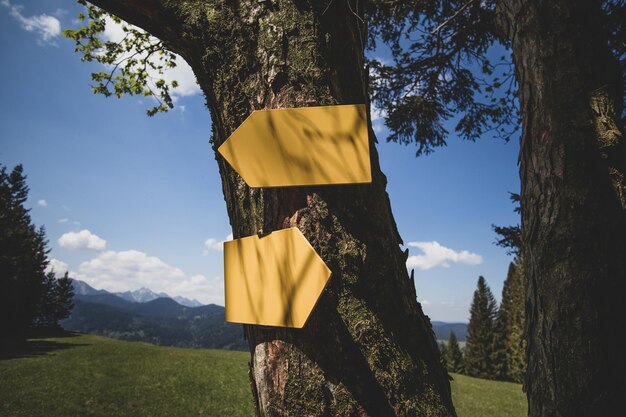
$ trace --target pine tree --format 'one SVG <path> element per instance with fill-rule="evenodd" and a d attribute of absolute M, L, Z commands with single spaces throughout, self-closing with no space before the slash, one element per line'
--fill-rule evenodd
<path fill-rule="evenodd" d="M 73 300 L 74 296 L 74 291 L 72 282 L 67 271 L 66 271 L 63 277 L 56 281 L 56 288 L 54 300 L 54 324 L 58 324 L 59 321 L 69 317 L 74 306 Z"/>
<path fill-rule="evenodd" d="M 508 311 L 502 304 L 497 312 L 492 336 L 492 354 L 491 358 L 492 370 L 492 378 L 498 380 L 510 380 L 509 375 L 509 371 L 507 349 L 508 326 L 509 322 Z"/>
<path fill-rule="evenodd" d="M 493 378 L 494 370 L 492 365 L 494 322 L 496 317 L 497 309 L 497 305 L 494 297 L 484 278 L 481 275 L 478 280 L 477 288 L 473 295 L 473 299 L 470 310 L 470 320 L 468 326 L 468 334 L 465 348 L 463 364 L 463 371 L 468 375 L 481 378 Z"/>
<path fill-rule="evenodd" d="M 74 292 L 71 280 L 66 271 L 62 278 L 57 279 L 54 271 L 50 271 L 45 276 L 42 294 L 38 309 L 38 315 L 34 325 L 41 326 L 56 327 L 62 319 L 69 317 L 74 306 L 73 302 Z"/>
<path fill-rule="evenodd" d="M 447 358 L 448 368 L 449 372 L 461 372 L 462 370 L 463 355 L 459 346 L 457 338 L 454 332 L 455 331 L 451 331 L 449 337 L 447 345 Z"/>
<path fill-rule="evenodd" d="M 508 379 L 522 384 L 526 370 L 526 360 L 525 356 L 526 344 L 524 329 L 525 323 L 525 292 L 523 267 L 519 258 L 516 258 L 509 268 L 509 272 L 503 288 L 503 293 L 502 304 L 507 310 L 507 316 L 506 337 L 505 341 L 506 349 L 506 358 Z"/>
<path fill-rule="evenodd" d="M 444 341 L 440 341 L 438 345 L 439 345 L 440 358 L 441 364 L 443 368 L 449 370 L 447 371 L 451 371 L 450 367 L 449 356 L 449 351 L 447 346 L 445 342 Z"/>
<path fill-rule="evenodd" d="M 57 289 L 57 279 L 54 271 L 50 271 L 44 275 L 43 288 L 41 292 L 41 298 L 38 305 L 38 314 L 34 324 L 37 326 L 51 326 L 55 323 L 54 319 L 55 313 L 55 300 Z"/>
<path fill-rule="evenodd" d="M 0 294 L 0 333 L 10 338 L 18 337 L 38 316 L 40 309 L 40 304 L 45 288 L 45 270 L 47 266 L 47 242 L 44 228 L 36 229 L 25 206 L 28 195 L 28 189 L 22 165 L 17 165 L 9 174 L 4 166 L 0 166 L 0 236 L 0 284 L 4 290 Z"/>

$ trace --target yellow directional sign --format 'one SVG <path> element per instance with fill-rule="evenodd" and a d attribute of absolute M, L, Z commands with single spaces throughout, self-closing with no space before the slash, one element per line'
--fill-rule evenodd
<path fill-rule="evenodd" d="M 272 187 L 364 183 L 371 183 L 371 172 L 366 111 L 364 105 L 340 105 L 330 106 L 254 111 L 217 150 L 239 174 L 250 187 Z"/>
<path fill-rule="evenodd" d="M 300 328 L 304 326 L 332 273 L 298 228 L 288 228 L 260 237 L 256 235 L 230 241 L 224 242 L 225 290 L 225 318 L 228 322 Z"/>

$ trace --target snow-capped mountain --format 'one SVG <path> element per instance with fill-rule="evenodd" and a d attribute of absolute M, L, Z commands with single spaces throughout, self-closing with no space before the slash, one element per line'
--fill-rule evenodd
<path fill-rule="evenodd" d="M 191 307 L 198 307 L 204 305 L 198 301 L 194 299 L 190 299 L 180 296 L 176 296 L 172 298 L 180 304 L 184 306 Z"/>
<path fill-rule="evenodd" d="M 163 292 L 157 293 L 147 288 L 143 287 L 134 291 L 130 291 L 113 293 L 105 290 L 99 290 L 92 287 L 84 281 L 72 279 L 75 295 L 79 296 L 83 296 L 107 294 L 113 294 L 127 301 L 140 303 L 144 303 L 152 301 L 158 298 L 169 298 L 186 307 L 198 307 L 204 305 L 195 299 L 190 299 L 180 296 L 171 297 L 171 296 Z"/>
<path fill-rule="evenodd" d="M 158 298 L 173 298 L 168 295 L 162 292 L 160 293 L 156 293 L 149 289 L 144 287 L 140 288 L 140 289 L 133 291 L 119 292 L 115 294 L 128 301 L 135 302 L 143 303 L 151 301 Z"/>

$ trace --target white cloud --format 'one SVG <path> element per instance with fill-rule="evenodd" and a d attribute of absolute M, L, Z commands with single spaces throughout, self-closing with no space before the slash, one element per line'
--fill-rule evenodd
<path fill-rule="evenodd" d="M 58 222 L 61 223 L 66 223 L 70 220 L 67 218 L 61 218 L 63 219 L 59 219 Z"/>
<path fill-rule="evenodd" d="M 82 263 L 79 268 L 78 278 L 98 288 L 103 288 L 109 291 L 118 292 L 133 290 L 143 287 L 147 287 L 156 292 L 164 292 L 172 296 L 180 295 L 190 298 L 195 298 L 205 303 L 214 303 L 224 305 L 224 299 L 223 280 L 219 277 L 210 279 L 202 275 L 194 275 L 189 277 L 180 269 L 170 265 L 160 259 L 136 250 L 119 251 L 111 251 L 102 252 L 97 257 Z"/>
<path fill-rule="evenodd" d="M 45 199 L 42 199 L 38 200 L 37 204 L 41 207 L 46 207 L 47 205 L 47 201 Z"/>
<path fill-rule="evenodd" d="M 371 117 L 373 122 L 381 121 L 382 122 L 387 115 L 387 111 L 385 109 L 381 109 L 375 106 L 372 106 L 371 111 Z"/>
<path fill-rule="evenodd" d="M 57 276 L 63 275 L 65 272 L 69 270 L 68 264 L 64 262 L 54 258 L 50 259 L 47 267 L 45 271 L 47 273 L 51 271 L 54 271 Z"/>
<path fill-rule="evenodd" d="M 171 84 L 174 79 L 178 82 L 178 86 L 170 90 L 173 100 L 181 97 L 190 96 L 201 93 L 201 91 L 196 81 L 196 78 L 191 68 L 183 58 L 176 54 L 176 67 L 171 69 L 165 69 L 163 74 L 159 75 L 155 70 L 148 69 L 149 74 L 155 81 L 162 78 Z M 105 40 L 115 42 L 119 42 L 124 38 L 126 34 L 123 30 L 122 24 L 119 24 L 107 17 L 104 35 Z M 136 51 L 128 51 L 128 55 L 133 55 Z M 135 26 L 129 25 L 129 27 L 136 28 Z"/>
<path fill-rule="evenodd" d="M 421 304 L 423 306 L 431 306 L 433 304 L 432 301 L 428 300 L 424 299 L 426 300 L 418 300 Z"/>
<path fill-rule="evenodd" d="M 233 240 L 233 236 L 231 232 L 224 240 L 219 240 L 214 238 L 210 238 L 205 241 L 204 244 L 204 248 L 203 253 L 205 256 L 208 255 L 211 250 L 219 251 L 223 251 L 223 245 L 225 241 Z"/>
<path fill-rule="evenodd" d="M 406 263 L 408 269 L 416 268 L 425 270 L 440 266 L 446 267 L 450 267 L 452 263 L 459 263 L 469 265 L 475 265 L 480 264 L 484 261 L 480 255 L 464 250 L 459 252 L 441 245 L 435 241 L 430 242 L 409 242 L 406 246 L 415 247 L 419 249 L 424 253 L 419 255 L 409 256 Z"/>
<path fill-rule="evenodd" d="M 387 110 L 378 108 L 376 106 L 372 106 L 371 111 L 372 127 L 375 133 L 379 134 L 383 132 L 386 128 L 384 122 L 385 117 L 387 117 Z"/>
<path fill-rule="evenodd" d="M 181 295 L 188 298 L 195 298 L 204 303 L 212 303 L 224 306 L 224 285 L 222 277 L 215 277 L 211 279 L 199 274 L 179 282 L 173 284 L 168 287 L 169 289 L 165 290 L 166 293 L 176 295 Z"/>
<path fill-rule="evenodd" d="M 24 30 L 38 34 L 40 38 L 40 42 L 54 44 L 54 39 L 60 35 L 61 31 L 60 21 L 55 17 L 45 14 L 27 17 L 23 15 L 21 11 L 23 7 L 19 5 L 12 5 L 9 0 L 2 0 L 0 3 L 1 4 L 9 9 L 9 13 L 21 26 Z M 57 11 L 57 16 L 59 11 Z"/>
<path fill-rule="evenodd" d="M 59 246 L 70 249 L 81 249 L 100 250 L 104 250 L 106 246 L 106 241 L 88 230 L 86 229 L 77 232 L 69 232 L 62 235 L 58 240 Z"/>

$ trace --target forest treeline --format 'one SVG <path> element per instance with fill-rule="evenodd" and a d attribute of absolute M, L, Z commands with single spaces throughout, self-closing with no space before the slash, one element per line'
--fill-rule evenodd
<path fill-rule="evenodd" d="M 67 272 L 58 279 L 54 270 L 48 270 L 48 251 L 45 229 L 34 225 L 29 214 L 30 210 L 25 207 L 29 190 L 22 165 L 17 165 L 9 172 L 4 165 L 0 165 L 0 240 L 0 317 L 0 336 L 8 342 L 19 340 L 31 326 L 56 326 L 60 320 L 69 317 L 73 306 L 73 288 Z"/>

